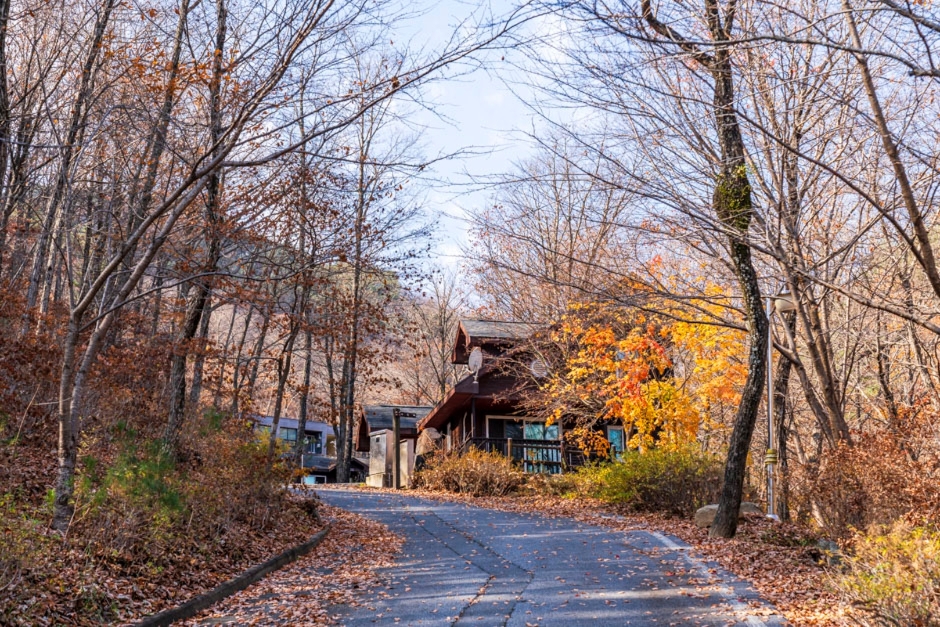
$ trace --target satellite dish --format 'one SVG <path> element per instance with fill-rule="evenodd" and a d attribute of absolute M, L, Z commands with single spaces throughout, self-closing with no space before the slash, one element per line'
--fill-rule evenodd
<path fill-rule="evenodd" d="M 542 358 L 538 357 L 532 361 L 530 365 L 530 369 L 533 375 L 537 378 L 543 378 L 548 375 L 549 369 L 545 361 Z"/>
<path fill-rule="evenodd" d="M 483 353 L 481 347 L 474 347 L 471 352 L 468 359 L 468 367 L 476 376 L 482 367 L 483 363 Z"/>

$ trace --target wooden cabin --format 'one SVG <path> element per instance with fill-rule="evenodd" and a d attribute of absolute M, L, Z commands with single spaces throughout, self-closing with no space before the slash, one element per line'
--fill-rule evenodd
<path fill-rule="evenodd" d="M 445 450 L 465 450 L 471 446 L 488 451 L 496 451 L 519 460 L 524 470 L 530 472 L 560 473 L 564 467 L 584 462 L 578 451 L 565 451 L 562 440 L 562 424 L 545 425 L 544 419 L 526 416 L 520 405 L 518 377 L 500 367 L 499 360 L 531 336 L 538 327 L 530 323 L 486 320 L 460 320 L 452 353 L 452 364 L 467 365 L 472 351 L 479 347 L 483 357 L 482 367 L 476 375 L 471 372 L 463 376 L 439 403 L 418 424 L 418 429 L 435 428 L 443 435 Z M 516 353 L 513 358 L 526 358 Z"/>

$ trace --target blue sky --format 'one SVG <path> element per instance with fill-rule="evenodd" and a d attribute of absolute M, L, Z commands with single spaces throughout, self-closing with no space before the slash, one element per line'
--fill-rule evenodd
<path fill-rule="evenodd" d="M 532 131 L 533 115 L 516 96 L 505 81 L 512 83 L 513 61 L 520 61 L 499 53 L 483 55 L 484 67 L 451 80 L 437 81 L 425 88 L 425 96 L 441 119 L 428 112 L 419 112 L 411 121 L 425 128 L 421 135 L 425 156 L 451 153 L 464 149 L 473 149 L 475 155 L 458 157 L 435 165 L 432 176 L 441 182 L 430 182 L 424 196 L 428 215 L 439 218 L 438 240 L 430 266 L 453 267 L 459 265 L 461 252 L 468 242 L 465 212 L 481 207 L 492 201 L 492 192 L 473 185 L 472 181 L 512 170 L 513 163 L 524 159 L 532 150 L 519 131 Z M 412 48 L 438 49 L 458 22 L 480 8 L 482 3 L 444 0 L 440 2 L 420 2 L 411 6 L 423 12 L 421 16 L 401 27 L 401 37 L 410 41 Z M 503 0 L 495 0 L 489 5 L 495 15 L 508 13 L 513 3 Z"/>

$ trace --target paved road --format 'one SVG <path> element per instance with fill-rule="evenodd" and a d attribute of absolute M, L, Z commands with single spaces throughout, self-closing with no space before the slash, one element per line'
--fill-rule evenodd
<path fill-rule="evenodd" d="M 502 512 L 399 495 L 327 488 L 318 492 L 325 502 L 378 520 L 407 539 L 395 567 L 382 574 L 389 580 L 386 592 L 360 608 L 334 608 L 342 624 L 353 626 L 383 625 L 513 627 L 637 625 L 749 625 L 753 627 L 784 625 L 780 615 L 767 615 L 770 608 L 744 585 L 716 567 L 689 557 L 682 541 L 652 531 L 619 532 L 574 521 Z"/>

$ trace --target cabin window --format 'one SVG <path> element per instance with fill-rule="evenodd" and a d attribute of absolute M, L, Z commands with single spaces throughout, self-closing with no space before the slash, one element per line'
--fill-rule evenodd
<path fill-rule="evenodd" d="M 321 434 L 320 432 L 308 432 L 305 438 L 304 452 L 310 454 L 315 454 L 319 455 L 323 453 L 323 444 Z"/>
<path fill-rule="evenodd" d="M 559 440 L 559 430 L 557 424 L 549 425 L 543 423 L 525 422 L 524 434 L 525 439 L 534 440 Z"/>
<path fill-rule="evenodd" d="M 610 446 L 610 456 L 614 459 L 621 459 L 625 448 L 625 439 L 624 428 L 620 426 L 608 426 L 608 439 Z"/>
<path fill-rule="evenodd" d="M 547 426 L 541 422 L 524 421 L 519 418 L 492 416 L 487 418 L 487 437 L 495 439 L 531 440 L 552 441 L 559 439 L 559 429 L 557 424 Z"/>
<path fill-rule="evenodd" d="M 298 430 L 295 428 L 288 428 L 280 427 L 278 431 L 280 438 L 288 442 L 296 442 L 297 438 Z"/>

